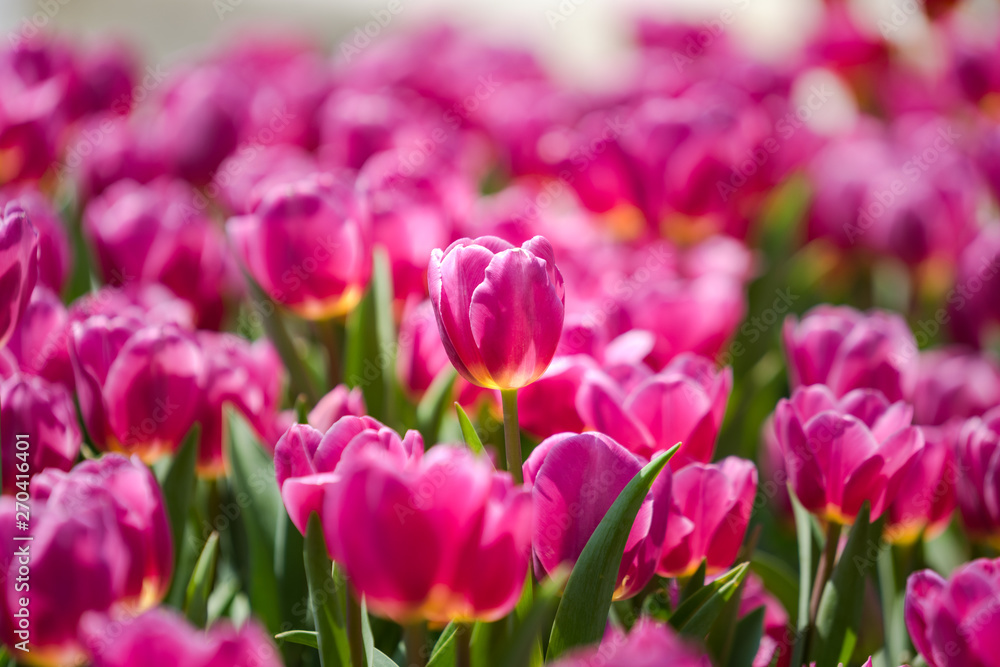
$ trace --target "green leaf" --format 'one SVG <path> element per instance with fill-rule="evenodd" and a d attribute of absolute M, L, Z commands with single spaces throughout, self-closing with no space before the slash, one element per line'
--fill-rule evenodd
<path fill-rule="evenodd" d="M 567 572 L 558 569 L 548 580 L 543 583 L 529 610 L 517 627 L 502 656 L 496 663 L 502 667 L 522 667 L 532 664 L 541 634 L 547 625 L 559 602 L 559 594 L 567 578 Z"/>
<path fill-rule="evenodd" d="M 276 634 L 274 639 L 298 644 L 318 649 L 318 637 L 317 633 L 313 631 L 297 630 L 293 630 Z"/>
<path fill-rule="evenodd" d="M 368 667 L 372 667 L 374 659 L 374 638 L 368 614 L 366 601 L 363 596 L 360 603 L 361 617 L 362 640 Z"/>
<path fill-rule="evenodd" d="M 304 560 L 309 590 L 309 607 L 314 619 L 321 667 L 348 667 L 351 663 L 345 621 L 342 611 L 344 599 L 342 589 L 333 578 L 332 564 L 328 556 L 319 516 L 314 512 L 309 519 L 305 541 Z"/>
<path fill-rule="evenodd" d="M 208 598 L 213 586 L 217 561 L 219 553 L 219 532 L 212 531 L 197 561 L 191 578 L 186 589 L 185 604 L 185 613 L 188 619 L 195 625 L 202 628 L 206 626 L 208 614 L 207 608 Z"/>
<path fill-rule="evenodd" d="M 456 635 L 459 624 L 453 621 L 445 627 L 434 646 L 427 667 L 454 667 L 455 661 L 455 653 Z"/>
<path fill-rule="evenodd" d="M 705 585 L 705 578 L 707 567 L 707 560 L 703 558 L 696 571 L 688 580 L 684 585 L 679 595 L 678 605 L 682 604 Z"/>
<path fill-rule="evenodd" d="M 374 649 L 373 661 L 372 663 L 373 667 L 398 667 L 394 661 L 385 654 L 377 649 Z"/>
<path fill-rule="evenodd" d="M 791 664 L 800 666 L 803 662 L 810 621 L 809 616 L 812 582 L 814 575 L 812 568 L 812 522 L 808 511 L 803 508 L 790 484 L 787 487 L 792 504 L 798 545 L 799 581 L 799 595 L 795 641 L 793 647 Z"/>
<path fill-rule="evenodd" d="M 748 563 L 742 563 L 728 572 L 726 578 L 719 587 L 713 586 L 724 577 L 717 579 L 697 593 L 686 605 L 698 600 L 702 591 L 712 590 L 711 594 L 691 612 L 686 609 L 679 620 L 674 620 L 678 613 L 683 610 L 680 606 L 671 619 L 671 624 L 681 635 L 696 638 L 704 638 L 708 633 L 729 602 L 741 587 L 749 568 Z"/>
<path fill-rule="evenodd" d="M 765 587 L 781 604 L 789 612 L 789 621 L 794 627 L 797 621 L 798 585 L 795 572 L 786 564 L 776 557 L 768 553 L 756 550 L 751 558 L 750 565 L 751 569 L 762 581 Z"/>
<path fill-rule="evenodd" d="M 706 644 L 711 654 L 716 658 L 717 664 L 727 664 L 731 654 L 737 624 L 739 620 L 739 613 L 743 590 L 746 579 L 746 574 L 740 578 L 734 592 L 724 604 L 711 625 L 706 640 Z M 748 569 L 750 563 L 744 563 Z"/>
<path fill-rule="evenodd" d="M 484 447 L 471 421 L 459 403 L 455 402 L 454 405 L 456 409 L 464 440 L 469 447 L 477 454 L 484 454 Z"/>
<path fill-rule="evenodd" d="M 751 667 L 757 654 L 763 634 L 763 627 L 766 608 L 762 605 L 740 619 L 736 626 L 732 643 L 732 649 L 726 667 Z"/>
<path fill-rule="evenodd" d="M 162 489 L 172 533 L 175 563 L 181 551 L 185 529 L 194 489 L 197 454 L 201 428 L 199 424 L 194 424 L 184 439 L 181 446 L 173 456 L 166 468 L 162 470 L 162 477 L 158 480 Z"/>
<path fill-rule="evenodd" d="M 438 437 L 442 421 L 457 378 L 457 373 L 453 367 L 449 365 L 437 375 L 424 395 L 417 407 L 416 413 L 418 428 L 428 446 L 438 441 Z"/>
<path fill-rule="evenodd" d="M 871 545 L 878 544 L 881 533 L 879 524 L 870 525 L 870 504 L 866 501 L 858 515 L 848 537 L 847 543 L 837 562 L 831 577 L 824 588 L 817 613 L 813 638 L 810 644 L 810 655 L 816 662 L 816 667 L 836 667 L 849 644 L 850 635 L 856 636 L 861 613 L 867 573 L 876 566 L 876 560 L 868 552 Z"/>
<path fill-rule="evenodd" d="M 553 660 L 571 648 L 599 642 L 603 635 L 627 538 L 642 503 L 659 473 L 679 448 L 678 444 L 646 465 L 623 489 L 587 542 L 571 573 L 553 623 L 546 659 Z"/>
<path fill-rule="evenodd" d="M 675 630 L 679 630 L 692 619 L 699 609 L 703 606 L 725 586 L 739 576 L 741 565 L 726 572 L 693 593 L 688 600 L 678 605 L 669 618 L 669 623 Z"/>

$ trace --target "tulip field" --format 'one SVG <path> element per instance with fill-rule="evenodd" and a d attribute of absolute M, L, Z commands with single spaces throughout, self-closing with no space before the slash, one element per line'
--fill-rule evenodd
<path fill-rule="evenodd" d="M 632 22 L 621 72 L 592 87 L 560 77 L 530 48 L 445 22 L 394 26 L 359 47 L 264 32 L 213 43 L 167 67 L 146 60 L 140 45 L 43 33 L 0 39 L 0 666 L 194 667 L 1000 667 L 1000 5 L 976 0 L 908 2 L 877 21 L 844 0 L 827 0 L 815 29 L 787 56 L 770 59 L 714 24 L 645 17 Z"/>

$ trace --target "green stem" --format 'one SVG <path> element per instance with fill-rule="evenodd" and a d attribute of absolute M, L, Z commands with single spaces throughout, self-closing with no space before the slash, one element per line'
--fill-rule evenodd
<path fill-rule="evenodd" d="M 403 631 L 403 638 L 406 649 L 407 661 L 408 667 L 425 667 L 426 663 L 425 649 L 426 645 L 426 635 L 424 626 L 422 622 L 416 622 L 404 626 Z"/>
<path fill-rule="evenodd" d="M 472 629 L 469 624 L 463 623 L 458 625 L 456 632 L 456 667 L 471 667 L 471 649 L 470 644 Z"/>
<path fill-rule="evenodd" d="M 842 529 L 842 525 L 834 521 L 830 521 L 827 528 L 825 548 L 818 567 L 817 576 L 813 587 L 810 608 L 810 622 L 815 624 L 819 606 L 825 586 L 833 572 Z"/>
<path fill-rule="evenodd" d="M 362 617 L 360 604 L 353 591 L 349 589 L 346 596 L 346 629 L 348 638 L 352 667 L 363 667 L 367 665 L 362 631 Z"/>
<path fill-rule="evenodd" d="M 341 319 L 332 319 L 316 322 L 316 328 L 327 357 L 327 390 L 331 390 L 343 381 L 343 356 L 344 324 Z"/>
<path fill-rule="evenodd" d="M 514 479 L 515 483 L 519 485 L 523 483 L 522 459 L 517 408 L 517 389 L 502 389 L 501 393 L 502 399 L 507 467 Z"/>

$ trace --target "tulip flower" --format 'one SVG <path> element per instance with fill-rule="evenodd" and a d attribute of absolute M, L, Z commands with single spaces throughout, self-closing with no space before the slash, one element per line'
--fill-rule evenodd
<path fill-rule="evenodd" d="M 791 398 L 780 400 L 773 417 L 775 436 L 783 453 L 785 466 L 792 488 L 806 509 L 831 521 L 843 524 L 851 523 L 865 501 L 871 502 L 871 519 L 877 519 L 894 501 L 913 458 L 924 446 L 924 436 L 918 428 L 911 426 L 912 408 L 903 402 L 890 403 L 881 392 L 872 389 L 852 390 L 839 399 L 824 384 L 797 388 Z"/>
<path fill-rule="evenodd" d="M 371 274 L 371 253 L 367 212 L 351 186 L 331 175 L 325 174 L 273 186 L 262 197 L 252 212 L 229 220 L 227 230 L 237 256 L 251 276 L 269 297 L 306 319 L 320 320 L 344 315 L 352 310 L 361 299 Z"/>
<path fill-rule="evenodd" d="M 23 209 L 17 203 L 8 203 L 0 216 L 0 283 L 3 287 L 0 293 L 0 347 L 4 346 L 13 334 L 14 330 L 27 306 L 37 278 L 37 255 L 38 235 Z"/>
<path fill-rule="evenodd" d="M 959 566 L 947 580 L 931 570 L 923 570 L 910 575 L 907 581 L 904 611 L 906 626 L 914 645 L 929 667 L 996 667 L 1000 661 L 994 645 L 997 625 L 997 600 L 1000 593 L 1000 561 L 979 559 Z"/>
<path fill-rule="evenodd" d="M 793 636 L 790 630 L 788 613 L 777 599 L 767 591 L 759 577 L 752 572 L 746 576 L 740 600 L 739 614 L 741 618 L 764 606 L 763 633 L 758 650 L 753 662 L 753 667 L 767 667 L 775 663 L 780 667 L 790 667 Z"/>
<path fill-rule="evenodd" d="M 680 516 L 685 518 L 687 522 L 672 519 L 657 570 L 661 576 L 684 577 L 691 576 L 705 559 L 707 574 L 716 574 L 730 567 L 735 560 L 744 537 L 753 510 L 758 478 L 756 467 L 751 462 L 734 457 L 728 457 L 715 464 L 692 463 L 674 474 L 673 498 Z"/>
<path fill-rule="evenodd" d="M 439 332 L 432 303 L 428 300 L 419 302 L 415 299 L 409 299 L 404 309 L 399 331 L 399 347 L 396 358 L 397 374 L 401 385 L 413 396 L 421 396 L 430 386 L 434 379 L 449 364 L 448 355 Z"/>
<path fill-rule="evenodd" d="M 591 372 L 584 376 L 576 400 L 577 411 L 586 426 L 606 433 L 638 455 L 648 459 L 680 442 L 682 446 L 670 464 L 675 471 L 691 462 L 707 462 L 711 460 L 732 384 L 732 369 L 717 370 L 711 360 L 691 354 L 684 354 L 675 358 L 660 372 L 627 389 L 623 388 L 605 373 Z"/>
<path fill-rule="evenodd" d="M 15 493 L 17 480 L 22 481 L 21 489 L 27 488 L 30 477 L 48 468 L 70 470 L 79 454 L 82 439 L 71 395 L 60 385 L 52 384 L 38 377 L 16 375 L 0 382 L 0 434 L 2 446 L 3 493 Z M 24 451 L 16 448 L 18 434 L 28 435 L 27 447 Z M 28 455 L 24 458 L 17 456 L 20 450 Z"/>
<path fill-rule="evenodd" d="M 0 210 L 9 202 L 16 202 L 14 206 L 19 207 L 26 213 L 38 234 L 38 283 L 59 292 L 72 269 L 73 263 L 65 225 L 58 215 L 53 206 L 37 188 L 25 185 L 0 191 Z"/>
<path fill-rule="evenodd" d="M 969 417 L 980 416 L 1000 403 L 1000 363 L 990 355 L 956 347 L 921 352 L 916 387 L 913 395 L 914 419 L 916 423 L 934 425 L 963 421 Z"/>
<path fill-rule="evenodd" d="M 321 432 L 326 432 L 338 421 L 343 417 L 348 416 L 363 417 L 366 412 L 363 395 L 359 386 L 352 389 L 342 384 L 335 387 L 320 399 L 308 415 L 308 424 Z"/>
<path fill-rule="evenodd" d="M 969 419 L 961 429 L 956 441 L 956 454 L 958 477 L 956 484 L 957 503 L 966 529 L 974 539 L 997 543 L 997 530 L 1000 525 L 1000 491 L 995 483 L 1000 469 L 1000 427 L 1000 408 L 994 408 L 983 416 Z"/>
<path fill-rule="evenodd" d="M 886 537 L 893 543 L 910 544 L 922 535 L 927 539 L 932 539 L 947 527 L 956 505 L 956 485 L 958 477 L 952 439 L 930 429 L 924 428 L 925 445 L 915 453 L 907 470 L 901 478 L 896 497 L 888 507 Z"/>
<path fill-rule="evenodd" d="M 555 357 L 546 372 L 536 381 L 518 392 L 518 414 L 520 427 L 537 436 L 547 438 L 561 432 L 583 432 L 587 425 L 577 411 L 577 394 L 587 374 L 592 372 L 600 373 L 597 363 L 589 356 L 582 354 Z"/>
<path fill-rule="evenodd" d="M 949 322 L 956 341 L 978 348 L 988 346 L 990 339 L 990 332 L 1000 320 L 1000 282 L 997 278 L 1000 271 L 1000 231 L 991 226 L 984 226 L 975 239 L 970 242 L 958 258 L 954 291 L 948 300 Z"/>
<path fill-rule="evenodd" d="M 553 663 L 553 667 L 656 667 L 667 664 L 678 667 L 712 667 L 711 659 L 693 645 L 685 642 L 668 626 L 645 618 L 639 620 L 626 636 L 621 630 L 613 629 L 606 633 L 600 646 L 575 650 Z"/>
<path fill-rule="evenodd" d="M 854 389 L 867 388 L 880 390 L 891 402 L 912 396 L 916 378 L 918 359 L 917 345 L 912 333 L 901 316 L 881 311 L 873 311 L 866 314 L 849 307 L 823 305 L 810 310 L 799 323 L 793 316 L 785 320 L 783 335 L 790 380 L 792 388 L 825 383 L 838 398 Z"/>
<path fill-rule="evenodd" d="M 69 354 L 70 324 L 69 314 L 59 297 L 44 285 L 37 285 L 7 348 L 16 360 L 21 371 L 26 374 L 38 376 L 52 382 L 61 384 L 72 392 L 74 382 L 72 366 Z"/>
<path fill-rule="evenodd" d="M 537 446 L 524 464 L 525 488 L 531 491 L 533 509 L 532 542 L 536 571 L 539 577 L 551 573 L 563 563 L 574 564 L 600 522 L 623 489 L 642 468 L 645 462 L 609 437 L 601 433 L 563 434 L 550 437 Z M 642 590 L 654 575 L 661 550 L 668 533 L 668 516 L 671 523 L 671 477 L 669 471 L 662 471 L 642 504 L 629 535 L 618 573 L 614 596 L 618 600 L 632 597 Z"/>
<path fill-rule="evenodd" d="M 369 448 L 342 459 L 335 480 L 327 488 L 321 514 L 327 546 L 333 560 L 341 564 L 359 596 L 363 594 L 370 610 L 404 624 L 424 619 L 434 623 L 477 620 L 494 621 L 512 612 L 523 590 L 530 550 L 531 502 L 529 493 L 514 486 L 508 474 L 495 472 L 488 461 L 459 446 L 436 445 L 421 458 L 404 462 Z"/>
<path fill-rule="evenodd" d="M 333 474 L 343 459 L 362 450 L 374 449 L 399 463 L 420 458 L 424 450 L 423 439 L 417 431 L 409 430 L 401 440 L 397 433 L 370 417 L 348 416 L 340 417 L 325 433 L 310 425 L 293 424 L 276 443 L 274 454 L 276 478 L 286 509 L 297 528 L 304 534 L 311 512 L 322 512 L 325 487 L 335 479 Z"/>

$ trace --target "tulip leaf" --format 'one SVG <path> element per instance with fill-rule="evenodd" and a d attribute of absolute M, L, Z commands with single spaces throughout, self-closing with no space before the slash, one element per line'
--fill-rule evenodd
<path fill-rule="evenodd" d="M 417 406 L 416 414 L 418 429 L 428 445 L 437 442 L 441 424 L 447 409 L 457 377 L 457 371 L 450 365 L 439 372 Z"/>
<path fill-rule="evenodd" d="M 710 652 L 716 659 L 717 664 L 727 664 L 731 655 L 737 624 L 739 620 L 739 613 L 743 590 L 746 580 L 746 574 L 740 578 L 733 594 L 725 603 L 709 629 L 706 642 Z M 749 573 L 749 563 L 744 563 L 747 567 Z"/>
<path fill-rule="evenodd" d="M 539 639 L 543 630 L 548 624 L 559 602 L 559 594 L 568 577 L 565 571 L 559 570 L 543 583 L 524 617 L 519 623 L 499 660 L 495 663 L 502 667 L 522 667 L 529 665 L 541 664 L 540 647 Z M 532 585 L 529 578 L 528 586 Z"/>
<path fill-rule="evenodd" d="M 867 553 L 873 544 L 877 545 L 881 535 L 879 523 L 870 524 L 870 504 L 866 501 L 858 515 L 848 537 L 847 543 L 837 562 L 830 579 L 824 587 L 817 612 L 813 636 L 810 641 L 809 652 L 818 667 L 836 667 L 849 647 L 854 647 L 850 637 L 856 637 L 868 572 L 876 565 L 877 554 Z"/>
<path fill-rule="evenodd" d="M 191 578 L 186 589 L 185 604 L 185 613 L 187 617 L 194 625 L 204 628 L 207 621 L 207 606 L 208 598 L 213 586 L 219 551 L 219 536 L 218 532 L 213 531 L 207 540 L 197 561 Z"/>
<path fill-rule="evenodd" d="M 735 627 L 729 659 L 725 664 L 726 667 L 752 667 L 758 651 L 763 634 L 763 627 L 766 608 L 761 605 L 739 620 Z"/>
<path fill-rule="evenodd" d="M 315 512 L 309 518 L 305 540 L 304 559 L 309 591 L 308 602 L 315 623 L 321 667 L 348 667 L 351 663 L 345 620 L 342 612 L 344 600 L 342 586 L 338 585 L 333 575 L 333 567 L 328 555 L 319 517 Z"/>
<path fill-rule="evenodd" d="M 293 630 L 276 634 L 274 639 L 298 644 L 318 649 L 318 637 L 317 633 L 313 631 L 297 630 Z"/>
<path fill-rule="evenodd" d="M 398 667 L 394 661 L 384 653 L 377 649 L 374 649 L 372 667 Z"/>
<path fill-rule="evenodd" d="M 460 404 L 454 402 L 465 443 L 477 454 L 483 454 L 485 450 L 483 444 L 470 419 Z"/>
<path fill-rule="evenodd" d="M 159 480 L 162 490 L 170 524 L 174 551 L 174 558 L 176 563 L 181 551 L 184 533 L 194 489 L 198 445 L 200 438 L 200 424 L 195 424 L 185 437 L 180 448 L 176 452 L 166 468 L 162 470 L 162 476 Z"/>
<path fill-rule="evenodd" d="M 0 667 L 6 667 L 11 664 L 11 659 L 5 647 L 0 646 Z"/>
<path fill-rule="evenodd" d="M 740 589 L 749 569 L 748 563 L 742 563 L 706 586 L 677 610 L 671 618 L 671 624 L 681 635 L 696 638 L 704 638 L 725 609 L 726 605 Z M 701 594 L 705 591 L 711 591 L 707 598 Z M 692 609 L 683 609 L 687 605 L 697 605 Z"/>
<path fill-rule="evenodd" d="M 679 596 L 678 605 L 682 604 L 689 599 L 695 593 L 704 587 L 705 583 L 705 578 L 707 567 L 707 559 L 703 558 L 696 571 L 684 584 Z"/>
<path fill-rule="evenodd" d="M 789 615 L 789 621 L 794 627 L 797 618 L 798 584 L 795 578 L 796 576 L 789 566 L 775 556 L 757 549 L 751 558 L 750 565 L 751 569 L 762 581 L 766 589 L 778 600 Z"/>
<path fill-rule="evenodd" d="M 740 574 L 741 565 L 726 572 L 696 591 L 684 602 L 678 605 L 669 618 L 669 623 L 675 630 L 679 630 L 692 619 L 699 609 L 709 601 L 713 596 L 717 595 L 724 586 L 737 578 Z"/>
<path fill-rule="evenodd" d="M 429 660 L 426 667 L 453 667 L 455 663 L 455 656 L 456 634 L 459 627 L 458 623 L 452 621 L 445 627 L 434 646 Z"/>
<path fill-rule="evenodd" d="M 809 612 L 813 574 L 812 569 L 812 522 L 808 511 L 802 506 L 790 484 L 787 488 L 793 509 L 798 547 L 799 579 L 799 594 L 795 642 L 793 647 L 791 664 L 802 665 L 810 626 Z"/>
<path fill-rule="evenodd" d="M 550 660 L 575 647 L 599 642 L 604 633 L 620 566 L 628 536 L 639 510 L 655 479 L 680 446 L 675 446 L 652 460 L 623 489 L 587 542 L 571 573 L 556 613 L 550 636 L 546 658 Z"/>
<path fill-rule="evenodd" d="M 362 597 L 360 605 L 362 641 L 368 667 L 372 667 L 374 660 L 374 638 L 367 609 L 366 599 Z"/>

